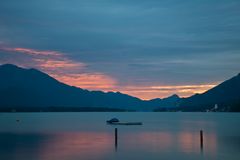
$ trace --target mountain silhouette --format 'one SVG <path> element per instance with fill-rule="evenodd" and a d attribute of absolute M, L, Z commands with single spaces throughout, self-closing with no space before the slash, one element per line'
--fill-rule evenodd
<path fill-rule="evenodd" d="M 181 98 L 177 95 L 173 95 L 169 97 L 161 99 L 160 98 L 149 100 L 144 100 L 125 94 L 117 92 L 90 91 L 72 86 L 67 85 L 58 81 L 45 73 L 35 69 L 26 69 L 10 64 L 6 64 L 4 65 L 0 65 L 0 111 L 19 110 L 25 108 L 24 111 L 34 110 L 42 110 L 42 108 L 51 107 L 55 107 L 55 110 L 60 111 L 66 110 L 71 111 L 103 111 L 111 109 L 117 109 L 143 111 L 150 111 L 155 109 L 164 108 L 186 111 L 201 111 L 212 108 L 216 104 L 220 107 L 229 107 L 235 111 L 239 111 L 240 99 L 240 74 L 201 94 L 197 94 L 187 98 Z"/>
<path fill-rule="evenodd" d="M 161 99 L 159 98 L 153 99 L 146 102 L 148 102 L 147 106 L 148 105 L 154 108 L 176 108 L 177 104 L 181 101 L 181 98 L 177 95 L 175 94 L 166 98 Z"/>
<path fill-rule="evenodd" d="M 141 104 L 141 100 L 135 97 L 130 96 L 125 94 L 110 92 L 106 93 L 99 91 L 90 91 L 75 87 L 67 85 L 58 81 L 46 74 L 35 69 L 27 69 L 21 68 L 11 64 L 6 64 L 1 66 L 0 67 L 0 95 L 1 99 L 0 104 L 1 107 L 14 107 L 12 108 L 21 107 L 111 107 L 118 108 L 137 109 Z"/>

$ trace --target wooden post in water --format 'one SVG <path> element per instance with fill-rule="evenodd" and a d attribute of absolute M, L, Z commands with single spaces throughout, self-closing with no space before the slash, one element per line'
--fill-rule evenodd
<path fill-rule="evenodd" d="M 119 129 L 115 128 L 115 149 L 117 149 L 118 141 L 118 130 Z"/>
<path fill-rule="evenodd" d="M 204 131 L 200 130 L 200 146 L 202 150 L 203 148 L 203 132 Z"/>

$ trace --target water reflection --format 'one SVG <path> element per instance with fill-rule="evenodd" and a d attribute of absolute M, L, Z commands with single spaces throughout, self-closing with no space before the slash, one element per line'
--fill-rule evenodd
<path fill-rule="evenodd" d="M 173 135 L 172 135 L 167 132 L 142 132 L 144 133 L 140 133 L 137 138 L 139 139 L 137 140 L 140 144 L 140 142 L 148 147 L 151 147 L 152 149 L 156 149 L 156 152 L 169 150 L 172 146 L 174 143 L 174 139 Z"/>
<path fill-rule="evenodd" d="M 136 134 L 134 133 L 130 134 L 132 133 L 125 134 L 123 138 L 127 142 L 125 142 L 123 147 L 128 146 L 128 149 L 133 149 L 134 151 L 134 147 L 138 146 L 138 149 L 141 147 L 142 150 L 152 150 L 150 151 L 154 153 L 158 153 L 173 152 L 171 153 L 181 152 L 185 154 L 201 154 L 200 136 L 199 132 L 186 131 L 182 131 L 178 133 L 162 131 L 163 132 L 144 132 Z M 205 133 L 204 136 L 204 148 L 208 155 L 215 155 L 216 153 L 217 140 L 216 139 L 216 134 L 212 133 Z"/>
<path fill-rule="evenodd" d="M 107 133 L 82 132 L 78 133 L 67 133 L 57 134 L 42 148 L 41 153 L 41 158 L 39 159 L 43 159 L 45 160 L 50 158 L 51 159 L 78 159 L 76 158 L 89 159 L 94 158 L 101 157 L 108 153 L 108 152 L 112 150 L 113 143 L 112 138 L 113 136 Z"/>
<path fill-rule="evenodd" d="M 63 160 L 80 159 L 100 159 L 105 156 L 107 153 L 112 151 L 113 142 L 112 140 L 113 136 L 107 133 L 81 132 L 71 133 L 47 134 L 0 134 L 0 138 L 1 148 L 0 147 L 1 158 L 12 160 L 13 159 L 25 159 L 46 160 L 59 159 Z"/>
<path fill-rule="evenodd" d="M 220 159 L 238 160 L 240 155 L 239 149 L 240 143 L 239 133 L 240 133 L 239 127 L 236 127 L 240 119 L 235 117 L 231 120 L 229 116 L 227 119 L 222 119 L 222 116 L 216 120 L 212 120 L 212 116 L 207 115 L 203 118 L 202 115 L 198 118 L 194 115 L 190 117 L 179 117 L 169 121 L 170 114 L 165 117 L 155 116 L 149 115 L 150 119 L 146 117 L 146 121 L 143 126 L 118 126 L 118 135 L 117 152 L 115 152 L 115 136 L 114 132 L 115 126 L 109 126 L 104 123 L 106 118 L 101 114 L 100 118 L 92 119 L 87 113 L 88 118 L 84 118 L 78 114 L 73 119 L 71 114 L 65 118 L 56 114 L 44 115 L 50 118 L 45 120 L 41 117 L 33 123 L 32 119 L 32 113 L 20 119 L 26 119 L 19 124 L 15 123 L 15 118 L 0 117 L 0 160 L 82 160 L 86 159 L 95 160 L 109 160 L 136 159 L 143 160 L 148 159 L 152 160 L 163 159 L 201 159 Z M 201 153 L 199 129 L 203 129 L 203 153 Z M 89 117 L 88 127 L 85 126 Z M 201 120 L 207 118 L 206 122 Z M 36 121 L 41 123 L 37 125 Z M 31 116 L 28 120 L 28 116 Z"/>
<path fill-rule="evenodd" d="M 1 133 L 0 136 L 0 159 L 7 160 L 14 160 L 33 159 L 37 159 L 36 156 L 40 154 L 41 149 L 43 148 L 45 144 L 41 141 L 43 140 L 47 141 L 51 139 L 51 137 L 47 135 L 43 134 L 33 134 L 23 133 L 19 134 L 11 133 Z"/>
<path fill-rule="evenodd" d="M 44 134 L 0 134 L 0 150 L 1 158 L 8 159 L 27 159 L 46 160 L 59 159 L 63 160 L 88 159 L 104 159 L 107 157 L 113 157 L 114 153 L 114 149 L 116 146 L 114 132 L 111 133 L 107 132 L 74 132 L 68 133 Z M 159 156 L 164 153 L 177 153 L 181 152 L 185 154 L 199 154 L 201 150 L 200 149 L 199 132 L 193 132 L 183 131 L 178 133 L 168 132 L 144 132 L 130 132 L 122 133 L 118 138 L 120 145 L 120 152 L 123 154 L 132 154 L 138 151 L 145 154 L 151 153 L 153 155 Z M 216 135 L 212 133 L 204 133 L 204 150 L 208 155 L 213 156 L 216 154 L 216 145 L 217 147 Z"/>

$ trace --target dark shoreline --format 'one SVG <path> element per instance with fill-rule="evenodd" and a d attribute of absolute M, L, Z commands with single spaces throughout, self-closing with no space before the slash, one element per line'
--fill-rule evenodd
<path fill-rule="evenodd" d="M 132 111 L 133 113 L 133 110 L 129 110 L 113 108 L 109 108 L 95 107 L 20 107 L 16 108 L 10 107 L 6 107 L 8 108 L 0 108 L 0 112 L 8 112 L 6 113 L 12 112 L 10 113 L 19 112 L 127 112 Z"/>
<path fill-rule="evenodd" d="M 211 112 L 201 111 L 187 111 L 169 110 L 161 110 L 145 111 L 127 110 L 122 109 L 106 108 L 97 108 L 99 107 L 94 108 L 90 107 L 72 108 L 60 108 L 51 107 L 47 108 L 30 108 L 32 109 L 26 108 L 20 108 L 16 109 L 8 108 L 0 108 L 0 113 L 34 113 L 51 112 L 159 112 L 164 113 L 162 112 L 174 113 L 178 112 L 197 113 L 234 113 L 240 113 L 240 111 L 215 111 Z"/>

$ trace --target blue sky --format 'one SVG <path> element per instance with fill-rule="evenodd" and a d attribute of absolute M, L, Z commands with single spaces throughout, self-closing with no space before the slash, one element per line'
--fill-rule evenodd
<path fill-rule="evenodd" d="M 163 1 L 155 0 L 142 1 L 138 0 L 68 0 L 1 0 L 0 5 L 0 64 L 11 63 L 26 67 L 38 68 L 63 82 L 92 90 L 119 91 L 145 99 L 168 96 L 175 93 L 185 97 L 198 92 L 202 92 L 240 72 L 240 0 L 167 0 Z"/>

